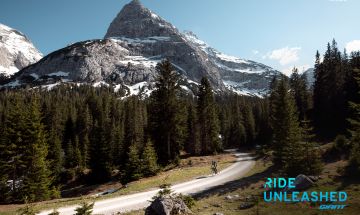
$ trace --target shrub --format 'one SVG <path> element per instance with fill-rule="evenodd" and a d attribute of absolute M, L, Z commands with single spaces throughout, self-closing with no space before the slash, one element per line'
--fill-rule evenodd
<path fill-rule="evenodd" d="M 323 157 L 326 161 L 331 162 L 337 160 L 346 158 L 349 156 L 351 147 L 351 142 L 343 135 L 338 135 L 334 140 L 330 147 L 324 148 L 322 153 L 323 155 Z"/>
<path fill-rule="evenodd" d="M 142 173 L 146 176 L 150 176 L 157 175 L 155 174 L 159 171 L 159 167 L 157 163 L 157 155 L 155 150 L 151 142 L 149 140 L 148 143 L 146 145 L 142 154 L 142 160 L 141 158 L 142 164 L 142 169 L 143 167 Z"/>
<path fill-rule="evenodd" d="M 343 135 L 338 135 L 335 139 L 334 149 L 337 153 L 341 153 L 342 154 L 348 152 L 350 148 L 350 144 L 346 137 Z"/>
<path fill-rule="evenodd" d="M 164 184 L 160 185 L 161 190 L 153 197 L 153 201 L 154 200 L 158 198 L 161 198 L 167 196 L 171 196 L 172 192 L 172 190 L 170 188 L 170 184 Z"/>
<path fill-rule="evenodd" d="M 360 148 L 359 144 L 354 144 L 353 148 L 352 148 L 349 161 L 349 166 L 348 164 L 347 171 L 348 175 L 351 175 L 355 177 L 360 176 Z"/>
<path fill-rule="evenodd" d="M 195 206 L 196 201 L 195 200 L 194 198 L 188 195 L 184 195 L 180 194 L 179 196 L 184 202 L 189 209 L 190 209 L 194 206 Z"/>
<path fill-rule="evenodd" d="M 94 206 L 94 202 L 92 203 L 88 203 L 84 201 L 80 206 L 81 207 L 79 207 L 75 209 L 76 213 L 75 215 L 91 215 L 92 213 L 93 208 Z"/>

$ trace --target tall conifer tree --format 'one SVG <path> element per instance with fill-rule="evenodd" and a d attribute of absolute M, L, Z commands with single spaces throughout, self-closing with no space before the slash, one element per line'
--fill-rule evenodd
<path fill-rule="evenodd" d="M 210 83 L 207 78 L 203 77 L 201 83 L 199 87 L 198 100 L 197 111 L 198 109 L 198 120 L 200 131 L 199 129 L 200 137 L 200 142 L 201 146 L 202 154 L 211 154 L 222 151 L 222 146 L 221 141 L 219 136 L 220 132 L 219 121 L 216 108 L 216 104 L 214 100 L 214 97 Z"/>
<path fill-rule="evenodd" d="M 177 160 L 180 153 L 180 149 L 183 147 L 186 129 L 186 120 L 184 117 L 184 111 L 180 104 L 178 96 L 180 91 L 179 80 L 179 76 L 169 61 L 165 60 L 157 65 L 156 69 L 158 74 L 158 77 L 156 81 L 156 88 L 151 97 L 151 102 L 150 127 L 152 130 L 152 136 L 154 141 L 154 145 L 157 151 L 159 162 L 163 164 Z"/>
<path fill-rule="evenodd" d="M 29 110 L 25 119 L 25 124 L 26 128 L 24 133 L 24 137 L 23 144 L 27 147 L 24 153 L 27 169 L 26 173 L 24 174 L 23 185 L 24 186 L 22 190 L 24 198 L 27 197 L 31 201 L 39 201 L 48 199 L 50 195 L 50 187 L 52 183 L 51 172 L 49 169 L 49 163 L 47 159 L 48 151 L 48 145 L 45 131 L 44 126 L 41 121 L 42 117 L 40 111 L 39 99 L 37 95 L 32 98 Z"/>
<path fill-rule="evenodd" d="M 299 115 L 299 119 L 302 120 L 304 119 L 309 108 L 309 97 L 306 76 L 301 76 L 299 73 L 297 68 L 294 68 L 292 74 L 290 78 L 290 85 L 294 95 L 297 108 Z"/>
<path fill-rule="evenodd" d="M 272 92 L 272 114 L 271 122 L 272 128 L 274 132 L 273 137 L 274 163 L 278 165 L 283 166 L 286 172 L 291 175 L 295 173 L 292 171 L 299 171 L 301 168 L 301 161 L 302 150 L 300 142 L 301 140 L 301 131 L 298 120 L 298 115 L 296 109 L 295 102 L 293 96 L 289 91 L 289 87 L 287 82 L 283 76 L 279 82 L 276 87 L 274 92 Z"/>

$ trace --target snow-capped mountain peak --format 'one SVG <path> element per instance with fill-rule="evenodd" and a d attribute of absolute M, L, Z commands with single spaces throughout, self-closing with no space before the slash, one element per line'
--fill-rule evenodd
<path fill-rule="evenodd" d="M 129 94 L 138 92 L 140 88 L 147 88 L 149 93 L 157 76 L 156 64 L 164 59 L 169 59 L 182 78 L 181 85 L 185 91 L 196 92 L 197 85 L 203 77 L 207 77 L 216 92 L 221 93 L 234 92 L 240 94 L 258 96 L 264 94 L 268 89 L 271 78 L 279 72 L 267 66 L 253 61 L 227 55 L 213 48 L 199 38 L 192 32 L 186 32 L 182 33 L 170 23 L 143 6 L 138 0 L 133 0 L 120 11 L 110 25 L 104 39 L 90 40 L 76 43 L 54 52 L 45 57 L 37 63 L 24 69 L 6 85 L 11 87 L 25 85 L 43 86 L 47 85 L 52 87 L 59 82 L 70 83 L 85 83 L 97 86 L 104 85 L 113 86 L 117 89 L 129 88 Z M 61 76 L 53 74 L 62 74 Z"/>
<path fill-rule="evenodd" d="M 25 35 L 20 32 L 5 25 L 0 24 L 0 75 L 10 76 L 27 66 L 36 62 L 42 58 L 42 54 L 37 50 L 31 42 Z"/>

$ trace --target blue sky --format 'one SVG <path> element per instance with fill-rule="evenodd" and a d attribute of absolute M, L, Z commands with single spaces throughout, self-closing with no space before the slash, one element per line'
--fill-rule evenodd
<path fill-rule="evenodd" d="M 181 30 L 191 30 L 210 45 L 227 54 L 258 61 L 283 71 L 289 71 L 291 67 L 296 66 L 302 68 L 312 66 L 314 62 L 314 56 L 317 49 L 323 52 L 327 42 L 335 38 L 341 49 L 346 48 L 353 50 L 360 49 L 360 1 L 356 0 L 155 0 L 142 0 L 143 4 Z M 121 9 L 129 0 L 25 0 L 1 0 L 0 7 L 0 23 L 4 24 L 19 30 L 26 34 L 43 53 L 47 54 L 74 42 L 89 39 L 102 38 L 112 20 Z"/>

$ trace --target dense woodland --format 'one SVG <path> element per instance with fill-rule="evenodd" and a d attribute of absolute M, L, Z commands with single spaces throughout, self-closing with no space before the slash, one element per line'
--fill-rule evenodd
<path fill-rule="evenodd" d="M 31 89 L 5 90 L 0 93 L 0 199 L 2 203 L 32 201 L 39 201 L 60 197 L 62 188 L 73 182 L 92 184 L 115 180 L 125 183 L 155 174 L 168 165 L 178 163 L 184 153 L 197 156 L 215 154 L 229 147 L 254 148 L 262 152 L 271 152 L 274 162 L 284 174 L 291 176 L 301 173 L 308 174 L 317 174 L 321 171 L 322 159 L 317 149 L 320 143 L 334 139 L 337 135 L 342 134 L 351 143 L 345 150 L 350 159 L 349 170 L 353 173 L 360 173 L 360 99 L 359 95 L 360 77 L 360 53 L 340 53 L 334 40 L 322 58 L 316 53 L 314 86 L 308 86 L 305 76 L 299 74 L 295 67 L 290 78 L 283 76 L 273 78 L 268 96 L 260 98 L 232 95 L 215 95 L 208 80 L 203 77 L 194 96 L 183 93 L 178 83 L 180 79 L 169 61 L 164 61 L 157 66 L 158 77 L 154 91 L 148 99 L 140 95 L 120 99 L 120 94 L 107 87 L 95 88 L 88 86 L 62 86 L 49 90 Z"/>

